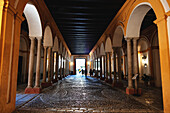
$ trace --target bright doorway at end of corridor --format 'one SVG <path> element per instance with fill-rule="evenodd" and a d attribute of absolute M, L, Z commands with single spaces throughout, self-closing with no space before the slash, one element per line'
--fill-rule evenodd
<path fill-rule="evenodd" d="M 80 59 L 76 59 L 76 74 L 79 75 L 84 74 L 85 70 L 85 64 L 86 60 L 82 58 Z M 83 71 L 83 72 L 82 73 L 82 71 Z"/>

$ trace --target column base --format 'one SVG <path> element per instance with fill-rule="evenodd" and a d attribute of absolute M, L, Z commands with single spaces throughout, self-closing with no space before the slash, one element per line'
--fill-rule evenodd
<path fill-rule="evenodd" d="M 58 81 L 57 79 L 53 79 L 52 82 L 53 83 L 59 82 Z"/>
<path fill-rule="evenodd" d="M 59 80 L 62 80 L 62 77 L 59 77 Z"/>
<path fill-rule="evenodd" d="M 131 95 L 133 95 L 135 91 L 134 92 L 134 88 L 126 88 L 126 94 Z"/>
<path fill-rule="evenodd" d="M 105 80 L 105 77 L 102 77 L 101 80 Z"/>
<path fill-rule="evenodd" d="M 46 87 L 52 86 L 52 83 L 46 82 L 45 83 L 41 83 L 41 87 L 44 88 L 48 88 Z"/>
<path fill-rule="evenodd" d="M 137 95 L 141 95 L 142 93 L 142 89 L 140 88 L 136 89 L 134 89 L 134 94 Z"/>
<path fill-rule="evenodd" d="M 113 82 L 112 85 L 114 87 L 123 87 L 123 83 L 121 82 Z"/>
<path fill-rule="evenodd" d="M 107 79 L 104 81 L 110 84 L 112 84 L 112 80 L 111 79 Z"/>
<path fill-rule="evenodd" d="M 25 94 L 40 94 L 41 92 L 41 88 L 39 87 L 36 87 L 32 88 L 26 88 L 25 90 Z"/>

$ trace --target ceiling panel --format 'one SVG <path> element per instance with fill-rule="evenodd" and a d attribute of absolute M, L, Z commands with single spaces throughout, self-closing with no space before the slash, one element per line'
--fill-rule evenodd
<path fill-rule="evenodd" d="M 125 2 L 127 0 L 44 0 L 52 15 L 64 38 L 72 54 L 77 55 L 88 54 L 97 42 L 111 21 Z"/>

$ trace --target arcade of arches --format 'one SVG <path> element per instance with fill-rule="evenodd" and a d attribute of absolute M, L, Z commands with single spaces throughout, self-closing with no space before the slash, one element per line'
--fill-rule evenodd
<path fill-rule="evenodd" d="M 65 35 L 61 33 L 54 19 L 46 5 L 44 0 L 0 0 L 0 84 L 0 113 L 9 113 L 14 111 L 18 112 L 25 112 L 24 108 L 32 110 L 31 106 L 37 107 L 37 103 L 42 107 L 46 102 L 52 109 L 57 111 L 54 106 L 60 107 L 66 111 L 70 109 L 70 105 L 73 109 L 69 112 L 90 110 L 90 108 L 94 109 L 94 112 L 121 112 L 126 112 L 135 110 L 144 112 L 146 111 L 170 113 L 170 43 L 170 0 L 125 0 L 125 2 L 105 30 L 88 54 L 73 54 L 66 42 Z M 82 58 L 86 61 L 85 66 L 87 73 L 87 78 L 83 77 L 79 75 L 75 75 L 77 70 L 75 66 L 77 58 Z M 31 99 L 21 104 L 16 102 L 25 98 L 24 97 L 32 98 Z M 74 90 L 78 87 L 82 87 L 82 90 Z M 82 97 L 78 101 L 79 95 L 87 95 Z M 46 107 L 39 109 L 48 111 Z M 86 100 L 90 101 L 89 102 L 86 107 Z M 96 102 L 96 108 L 92 107 Z M 76 96 L 72 95 L 73 90 Z M 56 103 L 53 107 L 51 103 Z M 41 100 L 43 104 L 38 103 Z M 78 109 L 74 109 L 74 107 L 79 107 Z M 66 99 L 67 95 L 69 99 Z M 19 108 L 23 109 L 20 111 Z"/>

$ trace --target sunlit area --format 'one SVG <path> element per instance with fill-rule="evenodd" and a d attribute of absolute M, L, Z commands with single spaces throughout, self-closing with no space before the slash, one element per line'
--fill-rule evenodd
<path fill-rule="evenodd" d="M 84 75 L 85 73 L 85 64 L 86 60 L 84 59 L 76 59 L 76 74 L 79 75 Z"/>

